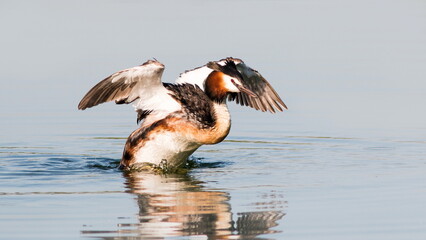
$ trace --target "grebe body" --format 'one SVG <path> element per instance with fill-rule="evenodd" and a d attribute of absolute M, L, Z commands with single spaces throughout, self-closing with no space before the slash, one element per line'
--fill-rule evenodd
<path fill-rule="evenodd" d="M 181 167 L 185 164 L 188 157 L 202 145 L 219 143 L 228 135 L 231 125 L 231 119 L 226 103 L 227 99 L 234 100 L 239 104 L 249 106 L 262 111 L 269 111 L 274 113 L 276 109 L 281 111 L 287 107 L 269 83 L 256 71 L 246 66 L 241 59 L 227 58 L 194 69 L 181 74 L 175 83 L 161 83 L 161 77 L 165 66 L 156 60 L 150 60 L 139 66 L 123 70 L 113 74 L 97 84 L 84 96 L 78 107 L 82 110 L 113 100 L 118 104 L 133 103 L 137 113 L 137 122 L 141 123 L 139 128 L 130 134 L 126 142 L 120 164 L 122 168 L 129 169 L 147 165 L 161 167 L 165 166 L 171 170 Z"/>

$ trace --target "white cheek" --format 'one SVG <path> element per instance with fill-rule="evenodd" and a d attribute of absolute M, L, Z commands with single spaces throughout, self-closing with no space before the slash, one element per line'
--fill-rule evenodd
<path fill-rule="evenodd" d="M 240 92 L 240 90 L 233 84 L 231 80 L 232 80 L 238 84 L 240 84 L 240 83 L 237 79 L 229 77 L 230 76 L 224 75 L 226 76 L 222 79 L 225 81 L 225 88 L 226 88 L 228 92 Z"/>

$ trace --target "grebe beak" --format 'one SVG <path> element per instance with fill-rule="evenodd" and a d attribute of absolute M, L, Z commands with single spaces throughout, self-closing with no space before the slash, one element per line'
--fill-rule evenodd
<path fill-rule="evenodd" d="M 247 88 L 237 83 L 233 80 L 231 80 L 231 81 L 240 91 L 245 93 L 249 95 L 250 96 L 255 97 L 257 98 L 258 96 L 253 92 Z"/>

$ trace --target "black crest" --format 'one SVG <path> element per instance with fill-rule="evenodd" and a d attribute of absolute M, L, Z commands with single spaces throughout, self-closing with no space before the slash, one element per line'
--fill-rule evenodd
<path fill-rule="evenodd" d="M 216 62 L 209 62 L 206 66 L 216 71 L 222 72 L 225 74 L 238 79 L 242 82 L 243 78 L 241 74 L 237 69 L 235 62 L 232 59 L 228 58 L 225 61 L 225 65 L 223 66 L 219 64 Z"/>

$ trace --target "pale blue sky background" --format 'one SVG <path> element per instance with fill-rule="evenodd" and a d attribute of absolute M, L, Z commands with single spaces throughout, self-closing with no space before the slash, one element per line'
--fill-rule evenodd
<path fill-rule="evenodd" d="M 131 107 L 118 107 L 110 104 L 85 112 L 77 112 L 76 106 L 82 96 L 96 83 L 115 71 L 140 64 L 149 58 L 155 57 L 167 66 L 163 81 L 173 82 L 180 72 L 203 64 L 208 61 L 230 56 L 242 58 L 250 66 L 260 71 L 273 85 L 290 108 L 289 112 L 273 116 L 238 107 L 232 107 L 235 134 L 243 130 L 246 121 L 267 122 L 269 126 L 281 126 L 287 131 L 304 131 L 320 134 L 392 134 L 408 136 L 425 135 L 426 124 L 426 2 L 418 0 L 398 1 L 346 1 L 328 0 L 322 1 L 301 0 L 297 1 L 0 1 L 0 8 L 0 59 L 1 73 L 0 101 L 3 136 L 35 134 L 49 122 L 54 123 L 55 115 L 62 114 L 69 116 L 69 125 L 87 121 L 87 116 L 102 117 L 104 112 L 115 111 L 126 123 L 135 121 Z M 259 125 L 260 129 L 268 130 L 268 126 Z M 115 114 L 106 114 L 107 119 Z"/>

